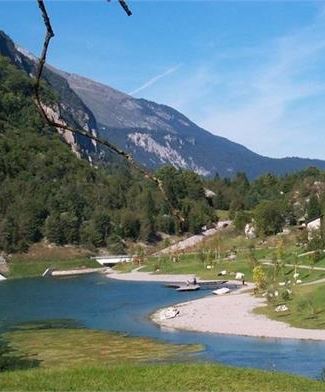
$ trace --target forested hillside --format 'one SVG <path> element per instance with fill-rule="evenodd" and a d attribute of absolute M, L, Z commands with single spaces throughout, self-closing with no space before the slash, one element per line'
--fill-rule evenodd
<path fill-rule="evenodd" d="M 107 246 L 113 251 L 120 252 L 124 250 L 124 239 L 151 241 L 156 240 L 158 230 L 172 233 L 178 230 L 177 223 L 170 213 L 169 209 L 155 185 L 148 182 L 121 163 L 114 163 L 105 169 L 92 167 L 89 162 L 78 159 L 56 131 L 45 125 L 34 104 L 32 96 L 33 88 L 31 79 L 13 65 L 5 57 L 0 57 L 0 249 L 10 252 L 26 250 L 30 244 L 46 238 L 51 242 L 61 245 L 68 243 L 96 247 Z M 178 179 L 181 183 L 182 195 L 177 202 L 186 219 L 184 229 L 196 232 L 203 223 L 212 219 L 211 208 L 204 197 L 203 184 L 197 175 L 183 173 Z M 45 95 L 49 101 L 54 98 L 46 88 Z"/>
<path fill-rule="evenodd" d="M 277 232 L 287 223 L 296 223 L 300 217 L 313 218 L 323 212 L 325 175 L 319 169 L 311 168 L 295 174 L 278 178 L 270 173 L 250 182 L 244 173 L 238 173 L 232 179 L 216 177 L 212 180 L 204 180 L 194 173 L 165 166 L 156 173 L 163 181 L 169 204 L 155 185 L 117 159 L 104 167 L 91 166 L 87 160 L 78 159 L 55 129 L 51 129 L 42 121 L 33 101 L 33 80 L 13 65 L 5 57 L 0 57 L 0 249 L 9 252 L 26 250 L 32 244 L 45 238 L 50 242 L 60 245 L 68 244 L 82 244 L 88 247 L 107 247 L 113 252 L 124 252 L 125 240 L 155 242 L 161 238 L 160 233 L 172 234 L 182 232 L 199 233 L 202 226 L 217 221 L 217 210 L 229 210 L 230 217 L 235 219 L 236 226 L 240 229 L 253 218 L 263 221 L 263 216 L 270 216 L 262 230 L 265 234 Z M 58 98 L 44 84 L 43 98 L 49 106 Z M 170 205 L 180 210 L 186 221 L 181 226 L 170 210 Z M 206 188 L 216 193 L 208 198 L 205 194 Z"/>
<path fill-rule="evenodd" d="M 227 178 L 216 178 L 206 183 L 207 186 L 215 192 L 213 203 L 216 208 L 223 210 L 228 210 L 230 218 L 234 219 L 234 223 L 237 229 L 243 230 L 246 223 L 250 223 L 253 219 L 261 236 L 279 233 L 285 226 L 296 225 L 303 221 L 312 220 L 321 216 L 325 211 L 325 172 L 311 166 L 310 168 L 294 174 L 283 176 L 275 176 L 271 174 L 267 174 L 260 177 L 254 181 L 249 182 L 245 173 L 237 173 L 235 177 L 231 180 Z M 322 243 L 314 244 L 316 247 L 321 246 L 325 238 L 323 236 L 319 239 Z"/>

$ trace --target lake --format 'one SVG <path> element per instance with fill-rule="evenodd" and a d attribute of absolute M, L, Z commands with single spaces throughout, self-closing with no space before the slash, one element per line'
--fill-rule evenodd
<path fill-rule="evenodd" d="M 159 339 L 173 343 L 199 343 L 205 345 L 205 350 L 194 356 L 192 360 L 203 361 L 216 361 L 236 366 L 260 368 L 268 370 L 283 371 L 302 375 L 317 378 L 325 366 L 325 342 L 257 338 L 253 338 L 171 330 L 162 329 L 150 321 L 150 315 L 158 308 L 201 297 L 210 293 L 206 291 L 179 293 L 172 289 L 165 288 L 161 283 L 139 282 L 132 282 L 112 280 L 98 274 L 84 276 L 58 279 L 50 278 L 40 278 L 9 280 L 0 283 L 0 330 L 3 331 L 22 322 L 55 319 L 70 319 L 80 323 L 89 328 L 111 331 L 125 332 L 133 336 L 145 336 Z"/>

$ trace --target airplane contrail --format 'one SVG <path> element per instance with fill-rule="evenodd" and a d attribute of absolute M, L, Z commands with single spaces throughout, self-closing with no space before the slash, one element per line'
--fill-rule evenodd
<path fill-rule="evenodd" d="M 164 72 L 150 79 L 142 85 L 136 89 L 128 93 L 130 95 L 134 95 L 143 90 L 147 88 L 155 83 L 162 78 L 176 71 L 181 67 L 181 64 L 179 64 L 175 66 L 168 69 Z"/>

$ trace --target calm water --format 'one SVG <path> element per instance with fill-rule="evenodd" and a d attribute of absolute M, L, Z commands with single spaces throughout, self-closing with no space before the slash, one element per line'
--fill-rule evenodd
<path fill-rule="evenodd" d="M 262 368 L 269 370 L 285 371 L 312 377 L 318 377 L 325 366 L 325 342 L 308 342 L 296 340 L 263 339 L 229 336 L 213 334 L 164 330 L 150 322 L 149 315 L 157 308 L 206 295 L 204 291 L 189 293 L 178 293 L 174 290 L 165 288 L 159 283 L 126 282 L 110 280 L 103 276 L 94 274 L 82 277 L 65 279 L 28 279 L 0 282 L 0 329 L 4 330 L 19 323 L 36 320 L 59 319 L 72 319 L 88 327 L 104 330 L 125 332 L 135 336 L 147 336 L 174 343 L 200 343 L 205 345 L 205 351 L 194 357 L 197 360 L 217 361 L 237 366 Z"/>

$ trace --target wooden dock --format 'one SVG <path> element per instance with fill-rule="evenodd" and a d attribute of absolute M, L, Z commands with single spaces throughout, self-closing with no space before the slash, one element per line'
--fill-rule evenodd
<path fill-rule="evenodd" d="M 230 283 L 229 284 L 227 280 L 197 280 L 196 284 L 192 283 L 186 284 L 188 283 L 180 282 L 174 282 L 165 284 L 165 287 L 169 288 L 173 288 L 177 291 L 183 292 L 184 291 L 195 291 L 200 289 L 205 290 L 214 290 L 219 289 L 223 287 L 227 287 L 230 289 L 237 289 L 239 284 L 232 282 Z"/>

